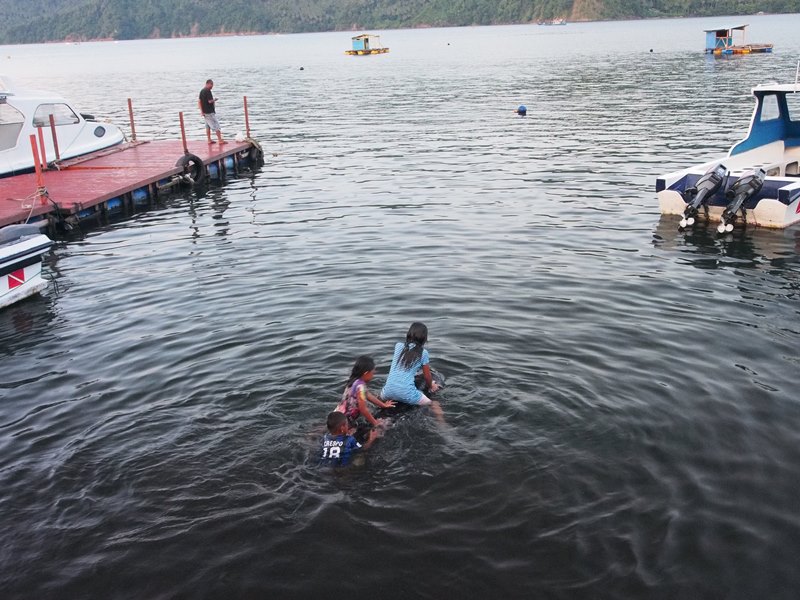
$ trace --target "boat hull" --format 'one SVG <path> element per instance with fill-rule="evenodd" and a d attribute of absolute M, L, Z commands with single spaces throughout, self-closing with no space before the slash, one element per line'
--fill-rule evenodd
<path fill-rule="evenodd" d="M 30 226 L 10 226 L 0 230 L 6 238 L 5 242 L 0 245 L 0 309 L 40 292 L 47 287 L 47 281 L 42 278 L 42 255 L 49 251 L 52 243 L 48 237 L 38 233 L 38 228 Z M 16 231 L 22 232 L 18 237 L 14 235 Z"/>
<path fill-rule="evenodd" d="M 788 205 L 774 198 L 761 197 L 755 200 L 755 205 L 751 207 L 744 206 L 745 222 L 749 225 L 771 228 L 781 229 L 800 223 L 800 198 Z M 657 195 L 661 214 L 682 217 L 687 206 L 682 194 L 674 189 L 658 191 Z M 712 222 L 720 222 L 726 203 L 723 197 L 722 201 L 712 198 L 708 205 L 708 220 Z"/>
<path fill-rule="evenodd" d="M 692 187 L 709 169 L 721 164 L 727 169 L 728 175 L 721 188 L 706 201 L 708 219 L 715 222 L 720 221 L 722 214 L 729 202 L 724 192 L 740 177 L 749 170 L 759 168 L 765 171 L 766 177 L 762 188 L 743 204 L 745 224 L 771 228 L 784 228 L 800 223 L 800 146 L 787 146 L 784 141 L 779 140 L 735 154 L 724 156 L 687 169 L 663 175 L 656 179 L 656 189 L 660 212 L 665 215 L 683 215 L 687 205 L 683 195 L 686 189 Z M 700 210 L 700 216 L 706 215 L 706 210 Z"/>
<path fill-rule="evenodd" d="M 34 172 L 35 168 L 30 148 L 28 152 L 32 157 L 25 157 L 23 152 L 16 151 L 13 156 L 10 155 L 6 157 L 0 156 L 0 178 L 9 177 Z M 60 155 L 60 161 L 64 161 L 91 155 L 92 154 L 121 144 L 124 140 L 123 133 L 115 128 L 113 132 L 109 137 L 106 143 L 80 146 Z M 54 163 L 53 159 L 54 149 L 50 148 L 51 154 L 47 155 L 48 164 Z"/>

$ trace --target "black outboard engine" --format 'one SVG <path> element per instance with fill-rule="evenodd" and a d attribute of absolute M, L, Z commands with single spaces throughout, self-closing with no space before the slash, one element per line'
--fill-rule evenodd
<path fill-rule="evenodd" d="M 737 213 L 741 210 L 744 215 L 743 205 L 750 198 L 761 190 L 766 176 L 765 170 L 761 168 L 757 168 L 753 170 L 744 172 L 740 178 L 726 191 L 726 198 L 729 202 L 721 216 L 721 222 L 717 229 L 718 233 L 732 232 L 734 227 L 734 224 L 737 218 Z"/>
<path fill-rule="evenodd" d="M 706 205 L 707 201 L 718 191 L 727 174 L 727 170 L 724 165 L 720 164 L 715 167 L 710 168 L 692 187 L 686 189 L 683 194 L 684 199 L 687 203 L 680 225 L 680 229 L 694 224 L 699 208 Z"/>

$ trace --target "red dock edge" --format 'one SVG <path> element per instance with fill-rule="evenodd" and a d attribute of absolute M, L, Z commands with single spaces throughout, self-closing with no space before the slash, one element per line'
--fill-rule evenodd
<path fill-rule="evenodd" d="M 62 163 L 57 170 L 43 171 L 43 191 L 38 187 L 36 173 L 0 178 L 0 227 L 14 223 L 39 222 L 52 226 L 55 218 L 79 221 L 85 218 L 129 212 L 138 205 L 146 205 L 154 200 L 164 188 L 172 187 L 176 177 L 184 173 L 184 168 L 175 164 L 185 155 L 182 140 L 132 141 Z M 201 141 L 188 141 L 187 151 L 201 160 L 207 179 L 223 181 L 227 173 L 239 171 L 240 164 L 252 166 L 255 154 L 261 152 L 258 144 L 250 141 L 242 142 L 229 141 L 222 146 Z"/>

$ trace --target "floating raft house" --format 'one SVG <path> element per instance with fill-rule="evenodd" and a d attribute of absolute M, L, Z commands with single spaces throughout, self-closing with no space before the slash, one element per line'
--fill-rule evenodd
<path fill-rule="evenodd" d="M 771 53 L 773 49 L 773 44 L 747 44 L 745 38 L 747 25 L 740 25 L 740 26 L 723 29 L 717 29 L 705 30 L 706 36 L 706 45 L 705 52 L 710 54 L 721 55 L 739 54 L 762 53 Z M 741 39 L 734 39 L 736 32 L 742 32 L 736 37 Z"/>
<path fill-rule="evenodd" d="M 351 55 L 367 55 L 388 53 L 389 49 L 388 47 L 383 47 L 380 40 L 380 36 L 369 34 L 362 34 L 352 38 L 352 49 L 345 51 L 346 54 Z"/>

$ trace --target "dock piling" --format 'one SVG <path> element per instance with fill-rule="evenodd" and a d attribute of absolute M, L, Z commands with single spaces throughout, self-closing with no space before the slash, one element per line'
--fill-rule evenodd
<path fill-rule="evenodd" d="M 183 112 L 179 112 L 179 116 L 181 133 L 183 149 L 185 154 L 189 154 L 188 148 L 184 121 Z"/>
<path fill-rule="evenodd" d="M 49 115 L 49 120 L 53 142 L 55 154 L 56 161 L 60 161 L 60 156 L 56 130 L 54 117 L 53 113 Z"/>
<path fill-rule="evenodd" d="M 131 131 L 131 135 L 132 141 L 136 142 L 136 135 L 134 119 L 132 106 L 132 102 L 131 97 L 127 99 L 128 108 L 130 123 Z"/>
<path fill-rule="evenodd" d="M 42 169 L 47 170 L 47 162 L 42 127 L 37 127 L 38 143 L 39 143 L 40 155 Z"/>
<path fill-rule="evenodd" d="M 34 134 L 30 134 L 30 140 L 35 167 L 37 190 L 35 194 L 39 196 L 41 204 L 46 204 L 45 194 L 46 192 L 44 184 L 44 180 L 42 170 L 36 137 Z"/>
<path fill-rule="evenodd" d="M 246 135 L 248 139 L 251 137 L 250 130 L 249 117 L 247 97 L 245 94 L 244 99 L 244 111 L 246 130 Z"/>

